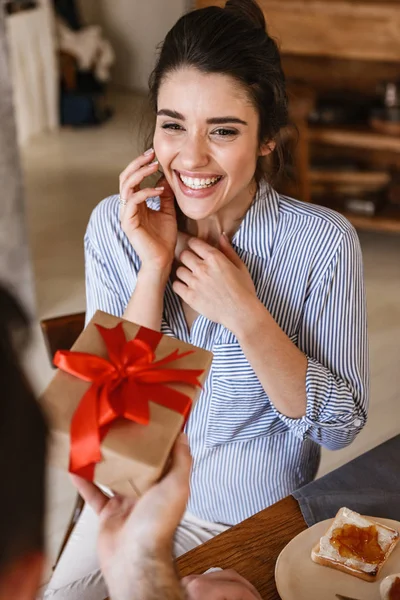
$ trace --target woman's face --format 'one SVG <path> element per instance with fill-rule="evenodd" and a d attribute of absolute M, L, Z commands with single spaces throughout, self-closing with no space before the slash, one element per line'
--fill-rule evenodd
<path fill-rule="evenodd" d="M 185 215 L 194 220 L 201 220 L 226 210 L 236 212 L 241 209 L 246 210 L 251 201 L 254 190 L 254 175 L 258 156 L 268 154 L 269 148 L 260 149 L 258 143 L 258 114 L 244 91 L 231 77 L 220 74 L 205 74 L 193 68 L 183 68 L 169 74 L 160 87 L 158 98 L 158 109 L 154 145 L 156 155 L 181 209 Z"/>

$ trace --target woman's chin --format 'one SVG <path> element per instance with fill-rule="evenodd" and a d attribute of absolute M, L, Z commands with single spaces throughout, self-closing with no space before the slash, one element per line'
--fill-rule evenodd
<path fill-rule="evenodd" d="M 205 202 L 204 200 L 183 198 L 176 196 L 177 202 L 179 207 L 182 212 L 187 218 L 192 220 L 199 221 L 208 218 L 217 212 L 217 202 Z"/>
<path fill-rule="evenodd" d="M 216 190 L 212 192 L 208 189 L 206 194 L 191 195 L 184 193 L 179 189 L 174 191 L 177 202 L 183 214 L 188 218 L 194 220 L 201 220 L 209 217 L 218 212 L 218 208 L 223 204 L 223 199 L 221 196 L 221 190 Z"/>

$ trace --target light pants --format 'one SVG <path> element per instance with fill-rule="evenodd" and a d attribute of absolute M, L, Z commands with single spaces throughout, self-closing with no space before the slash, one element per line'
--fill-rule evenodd
<path fill-rule="evenodd" d="M 75 528 L 62 555 L 44 596 L 45 600 L 105 600 L 108 596 L 108 592 L 100 571 L 97 555 L 98 517 L 91 508 L 86 504 Z M 228 526 L 202 521 L 187 512 L 176 532 L 174 548 L 175 557 L 178 557 L 215 536 L 227 530 Z"/>

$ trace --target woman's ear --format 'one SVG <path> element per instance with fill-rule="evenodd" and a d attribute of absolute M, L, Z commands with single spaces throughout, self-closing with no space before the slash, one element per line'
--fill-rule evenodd
<path fill-rule="evenodd" d="M 260 146 L 259 155 L 260 156 L 266 156 L 272 153 L 276 147 L 276 142 L 272 140 L 269 141 L 264 143 Z"/>

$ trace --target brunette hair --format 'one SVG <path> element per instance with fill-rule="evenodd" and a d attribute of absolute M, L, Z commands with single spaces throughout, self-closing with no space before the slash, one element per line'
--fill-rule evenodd
<path fill-rule="evenodd" d="M 259 145 L 272 140 L 276 142 L 276 164 L 278 173 L 283 169 L 283 155 L 279 137 L 280 130 L 288 124 L 288 104 L 284 74 L 282 69 L 279 51 L 275 40 L 268 35 L 265 19 L 261 9 L 255 0 L 228 0 L 224 8 L 212 6 L 190 12 L 180 18 L 167 35 L 161 47 L 156 65 L 149 79 L 150 102 L 153 110 L 157 112 L 157 100 L 160 86 L 168 74 L 183 67 L 193 67 L 204 73 L 219 73 L 230 76 L 238 82 L 247 93 L 259 116 Z M 272 176 L 267 162 L 260 157 L 255 176 L 258 182 L 263 176 Z"/>
<path fill-rule="evenodd" d="M 30 553 L 44 551 L 45 476 L 45 465 L 47 426 L 43 415 L 21 366 L 20 357 L 29 341 L 30 327 L 25 311 L 8 290 L 0 285 L 0 386 L 1 390 L 0 413 L 0 470 L 3 482 L 2 492 L 0 498 L 0 526 L 1 534 L 0 557 L 0 576 L 16 560 Z"/>

